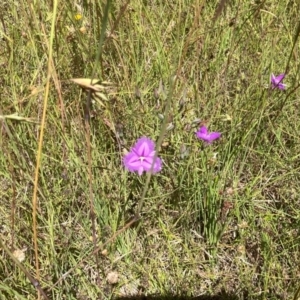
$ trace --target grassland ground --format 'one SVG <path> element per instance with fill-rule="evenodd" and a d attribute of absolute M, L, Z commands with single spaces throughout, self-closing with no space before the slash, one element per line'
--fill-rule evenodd
<path fill-rule="evenodd" d="M 206 1 L 202 0 L 174 1 L 109 1 L 108 19 L 106 16 L 106 1 L 8 1 L 0 3 L 0 65 L 1 104 L 0 201 L 0 299 L 37 299 L 37 289 L 30 282 L 28 274 L 39 281 L 49 299 L 105 299 L 143 295 L 178 295 L 193 296 L 226 294 L 236 299 L 297 299 L 299 276 L 300 180 L 299 175 L 300 131 L 299 94 L 299 1 Z M 123 167 L 122 157 L 142 135 L 161 142 L 158 154 L 163 160 L 162 170 L 151 177 L 138 223 L 125 227 L 137 211 L 148 176 L 129 172 Z M 89 94 L 69 79 L 76 78 L 91 78 L 93 73 L 95 78 L 111 83 L 88 110 L 85 106 Z M 209 145 L 196 138 L 195 133 L 201 125 L 222 133 L 222 138 Z M 285 72 L 285 90 L 270 87 L 271 73 L 277 75 Z M 92 116 L 89 123 L 83 119 L 86 111 Z M 100 49 L 101 35 L 104 39 Z"/>

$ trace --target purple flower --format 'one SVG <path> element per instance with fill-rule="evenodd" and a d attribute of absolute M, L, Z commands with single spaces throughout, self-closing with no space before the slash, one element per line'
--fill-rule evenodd
<path fill-rule="evenodd" d="M 137 140 L 136 144 L 132 147 L 130 152 L 124 156 L 123 161 L 124 165 L 126 169 L 132 172 L 138 172 L 139 175 L 142 175 L 143 172 L 150 172 L 153 161 L 155 154 L 155 143 L 150 139 L 146 137 L 142 137 Z M 160 171 L 162 167 L 162 163 L 160 158 L 156 157 L 155 163 L 154 163 L 152 171 L 154 174 Z"/>
<path fill-rule="evenodd" d="M 272 72 L 271 77 L 271 84 L 273 89 L 277 88 L 281 90 L 284 90 L 286 87 L 286 85 L 282 83 L 283 79 L 285 78 L 285 74 L 284 73 L 277 76 L 275 76 Z"/>
<path fill-rule="evenodd" d="M 200 139 L 201 139 L 206 142 L 210 144 L 215 140 L 220 138 L 221 137 L 221 133 L 219 132 L 213 132 L 209 133 L 207 128 L 206 126 L 202 126 L 196 133 L 196 136 Z"/>

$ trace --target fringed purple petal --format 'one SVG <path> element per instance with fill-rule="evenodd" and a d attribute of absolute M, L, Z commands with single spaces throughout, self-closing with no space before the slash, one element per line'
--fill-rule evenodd
<path fill-rule="evenodd" d="M 155 148 L 155 143 L 150 139 L 146 137 L 143 137 L 139 139 L 138 140 L 134 146 L 133 149 L 139 156 L 141 156 L 145 157 L 149 155 Z"/>
<path fill-rule="evenodd" d="M 196 136 L 200 139 L 210 144 L 213 141 L 219 138 L 220 138 L 221 134 L 222 133 L 216 132 L 209 133 L 207 128 L 204 126 L 203 126 L 196 132 Z"/>
<path fill-rule="evenodd" d="M 155 143 L 150 139 L 146 137 L 141 137 L 136 143 L 129 153 L 125 155 L 123 159 L 123 163 L 126 169 L 132 172 L 137 172 L 140 176 L 144 172 L 150 172 L 151 168 L 155 154 Z M 162 164 L 161 159 L 157 157 L 153 166 L 153 173 L 159 172 L 162 168 Z"/>
<path fill-rule="evenodd" d="M 271 81 L 272 87 L 273 89 L 277 88 L 281 90 L 284 90 L 286 87 L 286 85 L 282 83 L 283 79 L 285 78 L 285 74 L 284 73 L 280 74 L 277 76 L 275 76 L 272 72 L 271 77 Z"/>
<path fill-rule="evenodd" d="M 220 138 L 221 137 L 221 133 L 217 132 L 213 132 L 209 134 L 209 137 L 210 141 L 213 141 Z"/>

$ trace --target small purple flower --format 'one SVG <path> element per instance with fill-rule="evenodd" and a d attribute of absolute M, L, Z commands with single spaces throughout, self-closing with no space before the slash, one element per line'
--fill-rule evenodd
<path fill-rule="evenodd" d="M 136 144 L 132 147 L 130 152 L 124 156 L 123 161 L 124 165 L 126 169 L 132 172 L 138 172 L 139 175 L 142 175 L 143 172 L 150 172 L 153 161 L 155 154 L 155 143 L 150 139 L 146 137 L 142 137 L 137 140 Z M 162 163 L 160 158 L 156 157 L 155 163 L 154 163 L 152 171 L 154 174 L 160 171 L 162 167 Z"/>
<path fill-rule="evenodd" d="M 196 133 L 196 136 L 200 139 L 201 139 L 206 142 L 210 144 L 215 140 L 220 138 L 221 137 L 221 133 L 219 132 L 213 132 L 209 133 L 207 128 L 206 126 L 202 126 Z"/>
<path fill-rule="evenodd" d="M 286 87 L 286 85 L 282 83 L 283 79 L 285 78 L 285 74 L 284 73 L 277 76 L 275 76 L 272 72 L 271 77 L 271 84 L 273 89 L 277 88 L 281 90 L 284 90 Z"/>

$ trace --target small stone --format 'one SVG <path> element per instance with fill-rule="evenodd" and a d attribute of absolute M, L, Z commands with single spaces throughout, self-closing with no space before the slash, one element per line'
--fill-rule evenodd
<path fill-rule="evenodd" d="M 25 251 L 28 249 L 17 249 L 13 251 L 13 254 L 16 259 L 20 262 L 23 262 L 25 259 Z"/>
<path fill-rule="evenodd" d="M 109 250 L 105 249 L 100 253 L 104 256 L 107 256 L 108 255 L 108 251 Z"/>
<path fill-rule="evenodd" d="M 113 284 L 112 285 L 117 283 L 119 278 L 118 278 L 119 276 L 117 272 L 113 271 L 111 272 L 109 272 L 106 278 L 106 279 L 109 284 Z"/>

